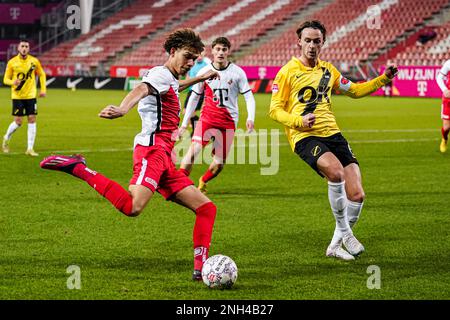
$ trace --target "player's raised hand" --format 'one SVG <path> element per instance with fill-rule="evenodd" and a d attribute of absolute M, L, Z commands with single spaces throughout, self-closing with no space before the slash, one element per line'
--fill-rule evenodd
<path fill-rule="evenodd" d="M 220 79 L 220 76 L 218 72 L 214 70 L 210 70 L 200 76 L 202 78 L 202 82 L 203 81 L 207 80 Z"/>
<path fill-rule="evenodd" d="M 397 65 L 395 64 L 388 64 L 387 69 L 385 71 L 386 76 L 390 79 L 392 79 L 397 75 L 398 71 Z"/>
<path fill-rule="evenodd" d="M 120 109 L 113 105 L 110 105 L 106 107 L 99 113 L 99 117 L 109 119 L 113 119 L 118 118 L 123 116 L 124 114 Z"/>
<path fill-rule="evenodd" d="M 314 125 L 315 121 L 315 115 L 313 113 L 309 113 L 302 117 L 303 121 L 303 127 L 307 128 L 311 128 Z"/>
<path fill-rule="evenodd" d="M 249 133 L 253 132 L 254 128 L 254 122 L 251 120 L 247 120 L 246 124 L 247 132 L 248 133 Z"/>

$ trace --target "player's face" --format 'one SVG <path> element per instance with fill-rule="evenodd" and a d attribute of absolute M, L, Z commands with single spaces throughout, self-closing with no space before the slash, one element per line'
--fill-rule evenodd
<path fill-rule="evenodd" d="M 193 49 L 191 48 L 180 48 L 175 50 L 174 51 L 173 55 L 174 53 L 173 67 L 176 73 L 177 71 L 178 75 L 184 75 L 191 69 L 199 55 L 200 54 Z"/>
<path fill-rule="evenodd" d="M 24 56 L 28 55 L 30 49 L 29 44 L 28 42 L 20 42 L 18 46 L 18 50 L 21 55 Z"/>
<path fill-rule="evenodd" d="M 212 49 L 212 53 L 214 61 L 214 62 L 219 63 L 223 63 L 227 61 L 228 61 L 228 57 L 230 53 L 230 52 L 229 48 L 221 44 L 216 44 Z"/>
<path fill-rule="evenodd" d="M 304 28 L 301 34 L 301 38 L 297 41 L 301 50 L 302 55 L 309 60 L 317 60 L 324 42 L 322 33 L 320 30 L 311 28 Z"/>

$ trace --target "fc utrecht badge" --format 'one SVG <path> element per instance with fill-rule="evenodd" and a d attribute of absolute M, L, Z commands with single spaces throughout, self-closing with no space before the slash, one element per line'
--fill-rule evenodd
<path fill-rule="evenodd" d="M 272 93 L 277 93 L 279 90 L 278 85 L 274 83 L 272 86 Z"/>

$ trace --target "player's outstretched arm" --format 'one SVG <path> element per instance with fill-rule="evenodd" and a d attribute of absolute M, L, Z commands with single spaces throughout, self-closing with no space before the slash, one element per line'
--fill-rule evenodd
<path fill-rule="evenodd" d="M 243 94 L 246 102 L 247 112 L 248 114 L 246 123 L 247 133 L 249 133 L 253 132 L 254 128 L 255 114 L 256 105 L 255 101 L 254 96 L 251 90 L 250 90 Z"/>
<path fill-rule="evenodd" d="M 189 87 L 199 82 L 205 81 L 209 79 L 216 79 L 220 78 L 220 77 L 218 72 L 214 70 L 210 70 L 205 73 L 201 75 L 183 80 L 179 80 L 179 92 L 180 92 Z"/>
<path fill-rule="evenodd" d="M 193 90 L 188 100 L 184 116 L 182 123 L 178 131 L 178 136 L 182 136 L 183 134 L 186 130 L 189 122 L 191 118 L 195 111 L 196 107 L 198 104 L 200 100 L 201 94 L 200 94 Z"/>
<path fill-rule="evenodd" d="M 113 119 L 121 117 L 128 113 L 130 109 L 132 109 L 140 100 L 148 95 L 150 90 L 149 86 L 145 83 L 141 83 L 136 87 L 124 98 L 119 107 L 113 106 L 115 105 L 110 105 L 105 108 L 99 113 L 99 117 L 109 119 Z"/>
<path fill-rule="evenodd" d="M 353 98 L 360 98 L 368 95 L 374 92 L 388 83 L 392 81 L 392 80 L 397 74 L 398 70 L 395 64 L 390 64 L 387 68 L 384 74 L 376 78 L 366 82 L 360 83 L 351 83 L 348 90 L 346 90 L 341 87 L 341 90 L 347 95 Z"/>

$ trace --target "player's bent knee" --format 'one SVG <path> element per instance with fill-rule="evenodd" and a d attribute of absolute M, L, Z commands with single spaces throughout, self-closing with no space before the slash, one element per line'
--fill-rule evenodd
<path fill-rule="evenodd" d="M 331 182 L 337 183 L 345 180 L 344 175 L 344 170 L 342 169 L 337 168 L 333 170 L 329 170 L 326 174 L 327 179 Z"/>
<path fill-rule="evenodd" d="M 363 190 L 350 194 L 347 195 L 349 200 L 355 202 L 361 203 L 363 202 L 365 198 L 365 194 Z"/>

